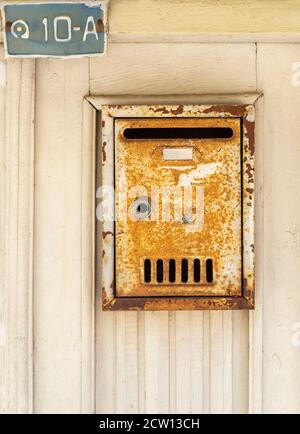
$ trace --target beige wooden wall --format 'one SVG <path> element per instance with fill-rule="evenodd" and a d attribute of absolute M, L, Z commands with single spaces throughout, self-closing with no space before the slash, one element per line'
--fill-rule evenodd
<path fill-rule="evenodd" d="M 175 413 L 300 412 L 300 341 L 298 332 L 300 327 L 300 211 L 299 202 L 300 180 L 300 89 L 292 79 L 296 62 L 300 62 L 300 45 L 296 43 L 270 43 L 263 41 L 206 42 L 176 37 L 176 28 L 172 37 L 142 37 L 120 34 L 109 44 L 107 56 L 100 59 L 56 60 L 10 60 L 0 65 L 1 239 L 0 346 L 0 411 L 5 412 L 122 412 Z M 83 139 L 88 133 L 83 127 L 83 100 L 86 95 L 128 95 L 217 94 L 236 93 L 250 93 L 258 90 L 264 94 L 257 105 L 256 160 L 256 280 L 257 306 L 255 312 L 117 312 L 101 312 L 99 287 L 94 310 L 92 230 L 94 190 L 93 165 L 95 150 Z M 92 116 L 86 107 L 84 120 Z"/>

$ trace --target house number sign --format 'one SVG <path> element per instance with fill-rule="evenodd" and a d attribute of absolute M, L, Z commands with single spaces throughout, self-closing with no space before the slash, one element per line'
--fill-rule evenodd
<path fill-rule="evenodd" d="M 100 55 L 105 52 L 106 38 L 105 30 L 106 20 L 106 2 L 90 1 L 79 3 L 62 3 L 58 2 L 52 3 L 5 3 L 3 6 L 4 28 L 4 39 L 7 57 L 67 57 Z"/>

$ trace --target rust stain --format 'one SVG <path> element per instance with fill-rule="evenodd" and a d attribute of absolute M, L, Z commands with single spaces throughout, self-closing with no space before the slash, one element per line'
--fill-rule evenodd
<path fill-rule="evenodd" d="M 148 299 L 146 298 L 126 298 L 118 297 L 111 301 L 104 297 L 103 298 L 103 310 L 122 311 L 126 310 L 131 311 L 138 311 L 142 310 L 149 311 L 195 310 L 229 310 L 252 309 L 254 308 L 254 302 L 243 297 L 213 298 L 197 297 L 199 298 L 177 298 L 165 297 Z"/>
<path fill-rule="evenodd" d="M 255 147 L 255 133 L 254 122 L 251 122 L 244 118 L 243 121 L 244 124 L 246 129 L 246 133 L 249 140 L 249 147 L 251 155 L 254 155 Z"/>
<path fill-rule="evenodd" d="M 116 310 L 114 306 L 116 301 L 115 299 L 112 299 L 108 297 L 107 296 L 106 291 L 104 286 L 102 289 L 102 306 L 104 311 L 107 310 Z"/>
<path fill-rule="evenodd" d="M 157 107 L 159 108 L 155 108 L 151 109 L 154 110 L 152 111 L 156 113 L 169 114 L 169 110 L 165 107 Z"/>
<path fill-rule="evenodd" d="M 9 21 L 5 23 L 5 31 L 9 33 L 10 31 L 11 33 L 12 22 Z"/>
<path fill-rule="evenodd" d="M 103 231 L 102 233 L 102 237 L 104 240 L 107 236 L 112 235 L 113 237 L 113 233 L 110 231 Z"/>
<path fill-rule="evenodd" d="M 246 106 L 244 105 L 231 105 L 228 104 L 224 105 L 213 105 L 203 111 L 203 113 L 217 112 L 218 113 L 225 113 L 230 114 L 234 116 L 241 117 L 244 115 Z"/>
<path fill-rule="evenodd" d="M 254 287 L 249 285 L 248 280 L 249 279 L 244 278 L 243 281 L 243 295 L 250 305 L 252 309 L 253 307 L 254 309 Z"/>
<path fill-rule="evenodd" d="M 253 183 L 254 179 L 254 169 L 251 163 L 247 163 L 246 166 L 246 173 L 248 178 L 248 182 L 249 184 Z"/>
<path fill-rule="evenodd" d="M 104 31 L 104 24 L 102 20 L 100 18 L 98 21 L 97 19 L 96 27 L 96 31 L 99 33 L 103 33 Z"/>
<path fill-rule="evenodd" d="M 184 110 L 184 106 L 183 105 L 179 105 L 176 109 L 172 109 L 171 112 L 173 115 L 177 115 L 182 114 Z"/>
<path fill-rule="evenodd" d="M 144 310 L 147 300 L 143 298 L 126 298 L 128 299 L 116 298 L 115 310 Z"/>
<path fill-rule="evenodd" d="M 106 145 L 106 142 L 103 142 L 102 147 L 102 161 L 105 162 L 106 160 L 106 153 L 105 149 Z"/>

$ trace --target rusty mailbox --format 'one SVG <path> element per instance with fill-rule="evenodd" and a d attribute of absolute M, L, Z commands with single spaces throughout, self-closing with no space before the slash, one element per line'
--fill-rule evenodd
<path fill-rule="evenodd" d="M 181 106 L 104 106 L 102 112 L 102 181 L 100 219 L 103 223 L 102 277 L 104 309 L 113 310 L 242 309 L 254 308 L 254 251 L 253 228 L 254 154 L 254 112 L 252 106 Z"/>

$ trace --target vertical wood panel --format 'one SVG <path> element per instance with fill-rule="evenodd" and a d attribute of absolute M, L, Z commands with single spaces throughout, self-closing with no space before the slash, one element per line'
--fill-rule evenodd
<path fill-rule="evenodd" d="M 169 412 L 169 325 L 169 314 L 166 312 L 145 312 L 145 333 L 144 337 L 145 341 L 145 412 L 157 414 Z"/>
<path fill-rule="evenodd" d="M 96 285 L 96 358 L 96 412 L 102 414 L 116 412 L 116 386 L 115 382 L 116 362 L 116 354 L 117 350 L 115 342 L 115 337 L 116 333 L 115 328 L 115 318 L 118 313 L 114 312 L 109 315 L 101 310 L 102 301 L 100 288 Z"/>
<path fill-rule="evenodd" d="M 202 312 L 179 312 L 175 314 L 176 316 L 176 328 L 175 332 L 176 342 L 175 341 L 176 349 L 175 357 L 176 369 L 176 413 L 203 413 L 203 401 L 204 397 L 203 390 L 203 380 L 204 376 L 203 367 L 203 329 L 204 325 Z"/>
<path fill-rule="evenodd" d="M 232 409 L 232 358 L 232 312 L 211 312 L 210 315 L 210 411 L 212 414 L 219 413 L 230 413 Z"/>
<path fill-rule="evenodd" d="M 0 47 L 0 72 L 2 79 L 0 82 L 0 229 L 1 233 L 0 240 L 0 257 L 4 259 L 5 251 L 4 234 L 6 230 L 6 223 L 5 219 L 6 215 L 5 209 L 6 193 L 6 187 L 5 142 L 5 108 L 6 86 L 6 82 L 4 82 L 4 73 L 6 76 L 6 64 L 4 60 L 4 55 L 2 47 Z M 6 365 L 7 361 L 7 337 L 6 310 L 7 302 L 5 299 L 5 268 L 4 260 L 0 260 L 0 283 L 2 290 L 0 293 L 0 366 L 3 373 L 0 378 L 0 413 L 4 413 L 7 409 L 7 386 L 6 377 L 4 373 L 7 369 Z"/>
<path fill-rule="evenodd" d="M 137 413 L 143 411 L 144 407 L 144 374 L 143 363 L 144 351 L 140 352 L 144 341 L 144 330 L 143 313 L 131 312 L 103 312 L 101 308 L 102 303 L 101 296 L 101 286 L 102 270 L 98 265 L 96 277 L 96 394 L 98 398 L 96 404 L 96 412 L 101 413 Z M 101 223 L 97 221 L 96 228 L 96 237 L 97 253 L 96 260 L 97 264 L 101 263 L 102 241 L 102 230 Z M 102 159 L 101 146 L 101 132 L 98 127 L 97 177 L 96 187 L 100 186 Z M 100 115 L 97 123 L 100 125 Z"/>
<path fill-rule="evenodd" d="M 232 388 L 232 412 L 235 414 L 248 413 L 249 409 L 249 330 L 249 313 L 246 311 L 237 311 L 232 313 Z"/>
<path fill-rule="evenodd" d="M 103 228 L 101 223 L 96 218 L 95 244 L 96 242 L 95 259 L 96 267 L 95 284 L 95 343 L 95 358 L 96 356 L 95 382 L 96 413 L 104 414 L 107 413 L 115 413 L 117 405 L 117 393 L 115 381 L 116 377 L 116 360 L 117 356 L 116 333 L 117 312 L 102 312 L 102 289 L 101 285 L 102 279 L 102 267 L 100 266 L 102 258 L 102 234 Z M 101 172 L 102 162 L 102 151 L 101 153 L 102 139 L 101 132 L 99 127 L 101 116 L 97 116 L 97 123 L 96 162 L 96 191 L 101 184 L 102 170 Z M 96 208 L 99 203 L 96 200 Z"/>
<path fill-rule="evenodd" d="M 120 312 L 115 315 L 116 339 L 116 351 L 115 355 L 116 359 L 115 382 L 116 398 L 116 413 L 124 413 L 128 414 L 133 413 L 137 413 L 139 408 L 138 391 L 138 320 L 136 312 Z"/>
<path fill-rule="evenodd" d="M 265 145 L 264 138 L 264 128 L 263 97 L 256 102 L 256 113 L 255 138 L 256 154 L 255 171 L 256 175 L 255 186 L 255 218 L 255 310 L 250 313 L 249 330 L 249 413 L 261 414 L 263 395 L 262 391 L 263 373 L 263 308 L 265 287 L 264 278 L 265 269 L 264 248 L 265 244 L 264 231 L 264 179 L 265 175 L 264 162 L 265 158 L 268 158 L 268 151 Z"/>
<path fill-rule="evenodd" d="M 83 97 L 89 92 L 88 71 L 88 60 L 37 60 L 36 155 L 35 176 L 36 182 L 35 199 L 35 226 L 34 261 L 35 265 L 34 284 L 34 316 L 35 352 L 34 356 L 35 370 L 35 411 L 39 413 L 47 412 L 68 413 L 86 411 L 86 405 L 82 408 L 83 403 L 82 366 L 82 331 L 80 318 L 83 314 L 82 297 L 82 198 L 82 117 Z"/>
<path fill-rule="evenodd" d="M 7 87 L 0 90 L 2 99 L 6 94 L 5 117 L 5 141 L 2 135 L 1 157 L 2 164 L 1 203 L 1 258 L 3 262 L 0 310 L 2 334 L 1 356 L 2 362 L 0 386 L 1 401 L 0 408 L 2 412 L 17 413 L 27 413 L 32 411 L 32 247 L 33 225 L 33 193 L 34 173 L 33 169 L 34 153 L 34 135 L 33 128 L 34 124 L 35 76 L 35 62 L 30 60 L 10 60 L 7 64 Z M 3 116 L 2 121 L 2 134 L 4 129 Z"/>
<path fill-rule="evenodd" d="M 203 312 L 203 342 L 204 346 L 203 367 L 204 376 L 203 383 L 203 391 L 204 399 L 203 412 L 208 415 L 211 411 L 210 398 L 211 400 L 211 382 L 210 373 L 211 359 L 210 334 L 211 330 L 210 317 L 210 312 Z"/>
<path fill-rule="evenodd" d="M 96 126 L 96 114 L 91 105 L 85 100 L 83 104 L 82 148 L 81 151 L 81 184 L 82 188 L 81 197 L 81 304 L 80 322 L 81 330 L 81 402 L 80 406 L 82 413 L 90 413 L 95 411 L 95 168 Z"/>
<path fill-rule="evenodd" d="M 300 293 L 299 289 L 300 269 L 300 213 L 299 202 L 300 180 L 299 174 L 300 158 L 299 138 L 300 134 L 299 112 L 300 104 L 300 88 L 292 85 L 292 65 L 300 59 L 299 44 L 263 44 L 258 46 L 258 71 L 259 85 L 264 91 L 264 269 L 263 302 L 263 413 L 300 413 L 300 385 L 299 368 L 300 356 L 299 347 L 295 347 L 292 342 L 293 324 L 298 323 L 300 318 Z"/>
<path fill-rule="evenodd" d="M 144 415 L 145 411 L 145 338 L 144 340 L 145 334 L 145 316 L 144 312 L 139 312 L 138 315 L 138 383 L 139 403 L 139 407 L 138 412 Z"/>

